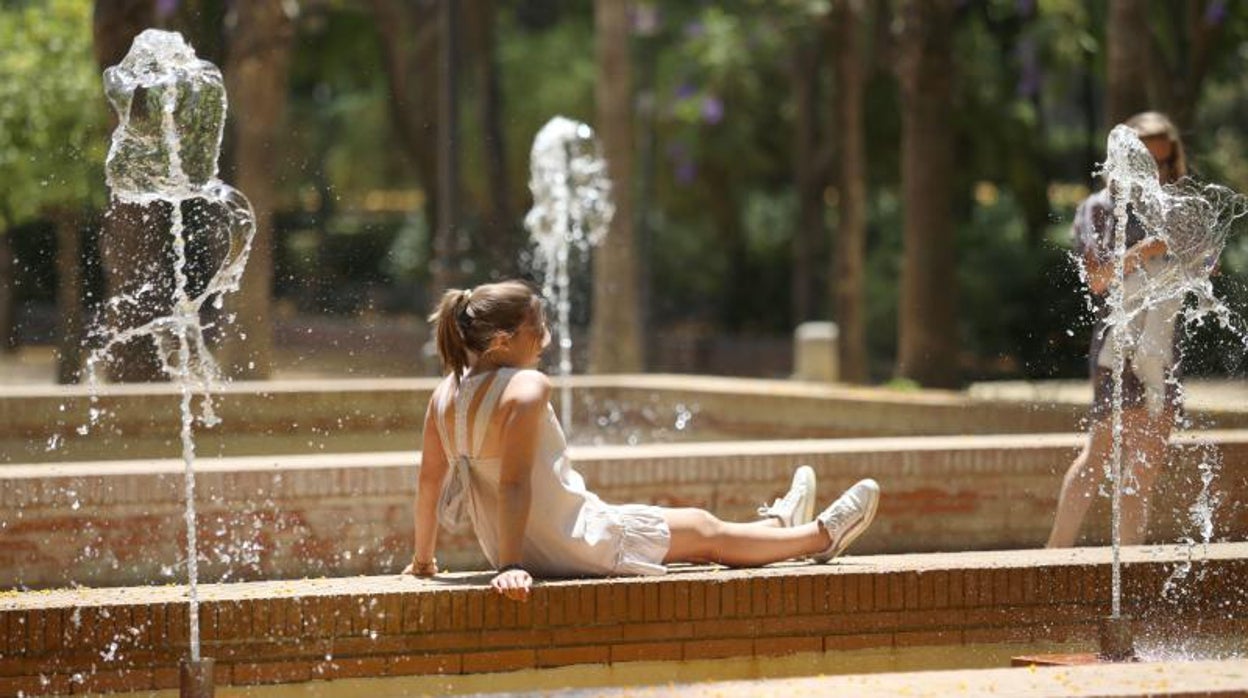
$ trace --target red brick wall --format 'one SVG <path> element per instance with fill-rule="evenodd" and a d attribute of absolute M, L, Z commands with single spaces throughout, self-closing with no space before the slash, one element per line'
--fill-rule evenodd
<path fill-rule="evenodd" d="M 203 655 L 217 659 L 218 684 L 257 684 L 367 676 L 491 672 L 574 664 L 772 655 L 876 647 L 1084 641 L 1091 650 L 1097 620 L 1108 612 L 1110 573 L 1107 549 L 865 557 L 825 565 L 788 565 L 756 570 L 675 569 L 665 577 L 543 582 L 527 604 L 511 603 L 484 587 L 484 575 L 452 575 L 433 581 L 386 577 L 222 585 L 202 588 Z M 171 688 L 176 685 L 176 663 L 187 654 L 187 608 L 182 587 L 155 587 L 0 595 L 0 695 Z M 1223 544 L 1196 551 L 1195 568 L 1179 582 L 1180 595 L 1161 593 L 1188 554 L 1182 549 L 1126 549 L 1124 606 L 1142 637 L 1176 642 L 1204 635 L 1238 637 L 1248 632 L 1248 544 Z"/>
<path fill-rule="evenodd" d="M 749 520 L 758 505 L 782 493 L 797 462 L 815 466 L 824 502 L 863 476 L 876 477 L 885 490 L 876 524 L 854 545 L 853 553 L 980 550 L 1039 547 L 1047 537 L 1061 476 L 1082 437 L 1053 435 L 692 444 L 578 448 L 572 456 L 592 487 L 609 501 L 705 507 L 727 519 Z M 411 506 L 419 454 L 403 452 L 342 456 L 291 456 L 204 460 L 198 478 L 201 575 L 207 582 L 388 573 L 400 571 L 411 553 Z M 0 519 L 0 588 L 152 584 L 184 580 L 183 466 L 177 461 L 128 462 L 0 467 L 0 511 L 11 512 Z M 1213 491 L 1221 501 L 1215 520 L 1215 540 L 1248 538 L 1248 433 L 1224 432 L 1211 435 L 1220 443 L 1224 462 Z M 1186 445 L 1158 487 L 1152 531 L 1157 542 L 1200 537 L 1186 515 L 1199 490 L 1196 451 Z M 439 558 L 452 569 L 482 569 L 485 563 L 470 532 L 440 538 Z M 1090 515 L 1088 541 L 1105 540 L 1107 513 L 1099 500 Z"/>

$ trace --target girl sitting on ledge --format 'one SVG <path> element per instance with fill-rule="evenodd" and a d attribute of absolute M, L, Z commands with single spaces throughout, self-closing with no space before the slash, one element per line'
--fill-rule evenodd
<path fill-rule="evenodd" d="M 432 394 L 425 419 L 421 468 L 415 504 L 415 552 L 404 573 L 429 577 L 439 572 L 434 555 L 439 521 L 452 526 L 465 508 L 485 556 L 498 571 L 490 585 L 509 599 L 527 600 L 534 576 L 594 576 L 663 574 L 671 562 L 712 562 L 741 568 L 808 556 L 825 563 L 843 552 L 870 524 L 878 507 L 879 487 L 872 479 L 861 480 L 815 517 L 815 472 L 808 466 L 798 467 L 788 494 L 758 511 L 763 519 L 748 523 L 726 523 L 703 509 L 607 504 L 590 491 L 568 460 L 564 435 L 549 403 L 551 381 L 535 368 L 551 339 L 539 294 L 521 281 L 508 281 L 446 292 L 431 319 L 442 364 L 449 373 Z"/>

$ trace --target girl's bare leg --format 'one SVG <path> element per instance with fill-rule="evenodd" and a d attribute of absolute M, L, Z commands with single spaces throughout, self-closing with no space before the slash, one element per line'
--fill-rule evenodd
<path fill-rule="evenodd" d="M 1138 545 L 1146 542 L 1149 510 L 1154 486 L 1159 475 L 1169 462 L 1169 439 L 1174 415 L 1166 412 L 1155 418 L 1149 415 L 1146 409 L 1124 411 L 1124 443 L 1130 446 L 1124 449 L 1123 469 L 1134 477 L 1134 494 L 1124 492 L 1121 501 L 1121 521 L 1120 542 L 1124 545 Z"/>
<path fill-rule="evenodd" d="M 1155 418 L 1149 415 L 1146 408 L 1129 408 L 1123 412 L 1123 471 L 1132 473 L 1135 478 L 1135 493 L 1124 493 L 1121 500 L 1121 521 L 1120 542 L 1125 545 L 1142 544 L 1146 538 L 1148 509 L 1155 480 L 1169 459 L 1168 443 L 1174 413 L 1167 412 Z M 1071 547 L 1076 542 L 1082 523 L 1100 484 L 1105 481 L 1105 469 L 1112 457 L 1112 433 L 1110 419 L 1102 418 L 1094 423 L 1087 444 L 1066 473 L 1059 498 L 1055 521 L 1046 547 Z"/>
<path fill-rule="evenodd" d="M 1109 461 L 1112 451 L 1112 433 L 1110 419 L 1100 418 L 1094 421 L 1085 446 L 1069 467 L 1063 479 L 1052 529 L 1046 547 L 1053 548 L 1072 547 L 1076 542 L 1082 523 L 1103 476 L 1103 466 Z"/>
<path fill-rule="evenodd" d="M 739 567 L 758 566 L 818 553 L 828 549 L 831 539 L 818 523 L 813 522 L 790 528 L 781 527 L 772 519 L 748 523 L 725 522 L 704 510 L 693 508 L 664 508 L 663 513 L 671 532 L 671 544 L 664 562 L 710 562 Z"/>

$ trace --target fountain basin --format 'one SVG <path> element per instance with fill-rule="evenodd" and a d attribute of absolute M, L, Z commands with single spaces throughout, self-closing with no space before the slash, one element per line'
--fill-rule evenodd
<path fill-rule="evenodd" d="M 1094 645 L 1099 617 L 1107 612 L 1110 577 L 1108 548 L 845 557 L 830 565 L 791 563 L 752 571 L 678 567 L 665 577 L 541 582 L 528 605 L 510 603 L 485 587 L 488 573 L 459 573 L 428 580 L 392 576 L 201 585 L 203 654 L 216 658 L 218 686 L 420 674 L 472 674 L 569 665 L 760 656 L 873 648 L 1011 644 L 1027 647 L 1038 641 Z M 64 691 L 146 690 L 172 687 L 187 647 L 185 586 L 10 592 L 0 596 L 0 692 L 38 695 Z M 1164 643 L 1172 634 L 1248 637 L 1248 543 L 1227 543 L 1200 548 L 1146 547 L 1125 549 L 1124 609 L 1137 620 L 1136 635 Z M 1170 603 L 1160 592 L 1175 566 L 1190 560 L 1201 570 L 1186 586 L 1182 603 Z"/>
<path fill-rule="evenodd" d="M 1040 547 L 1048 534 L 1062 472 L 1083 441 L 1080 435 L 1022 435 L 660 444 L 636 446 L 573 447 L 571 455 L 591 486 L 606 499 L 704 507 L 728 519 L 749 520 L 760 503 L 782 493 L 797 462 L 815 467 L 825 498 L 865 476 L 877 477 L 887 489 L 876 523 L 854 546 L 859 554 Z M 411 511 L 420 453 L 397 452 L 205 459 L 199 462 L 201 571 L 207 582 L 384 573 L 402 568 L 410 554 Z M 171 459 L 0 466 L 0 509 L 16 513 L 0 523 L 0 587 L 29 587 L 138 585 L 181 580 L 182 570 L 173 563 L 183 557 L 182 462 Z M 1157 490 L 1152 527 L 1154 540 L 1176 540 L 1193 533 L 1186 513 L 1200 490 L 1194 462 L 1212 443 L 1226 462 L 1213 486 L 1224 502 L 1215 519 L 1215 539 L 1248 539 L 1248 431 L 1224 431 L 1174 437 L 1176 459 Z M 452 569 L 481 569 L 485 563 L 471 533 L 441 534 L 439 558 Z M 1089 541 L 1107 541 L 1106 502 L 1098 500 L 1090 516 Z"/>
<path fill-rule="evenodd" d="M 572 386 L 575 404 L 572 442 L 588 444 L 926 435 L 1063 432 L 1077 431 L 1085 406 L 975 398 L 957 392 L 891 390 L 768 380 L 675 375 L 604 375 L 555 378 L 555 409 L 564 380 Z M 197 452 L 204 457 L 419 449 L 425 406 L 438 379 L 363 379 L 259 382 L 224 384 L 215 398 L 223 424 L 196 432 Z M 106 415 L 99 427 L 88 435 L 78 434 L 91 406 L 88 389 L 78 386 L 17 386 L 0 388 L 0 463 L 178 457 L 179 392 L 175 385 L 127 384 L 102 387 L 97 405 Z M 1209 412 L 1223 428 L 1248 427 L 1248 411 Z"/>

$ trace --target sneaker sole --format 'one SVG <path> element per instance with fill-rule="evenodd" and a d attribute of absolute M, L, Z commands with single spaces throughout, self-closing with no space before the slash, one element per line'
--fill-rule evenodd
<path fill-rule="evenodd" d="M 845 535 L 837 546 L 830 554 L 817 556 L 817 561 L 826 563 L 839 556 L 869 527 L 877 512 L 880 498 L 880 491 L 878 483 L 872 488 L 873 494 L 870 500 L 868 509 L 860 522 L 847 531 Z"/>

